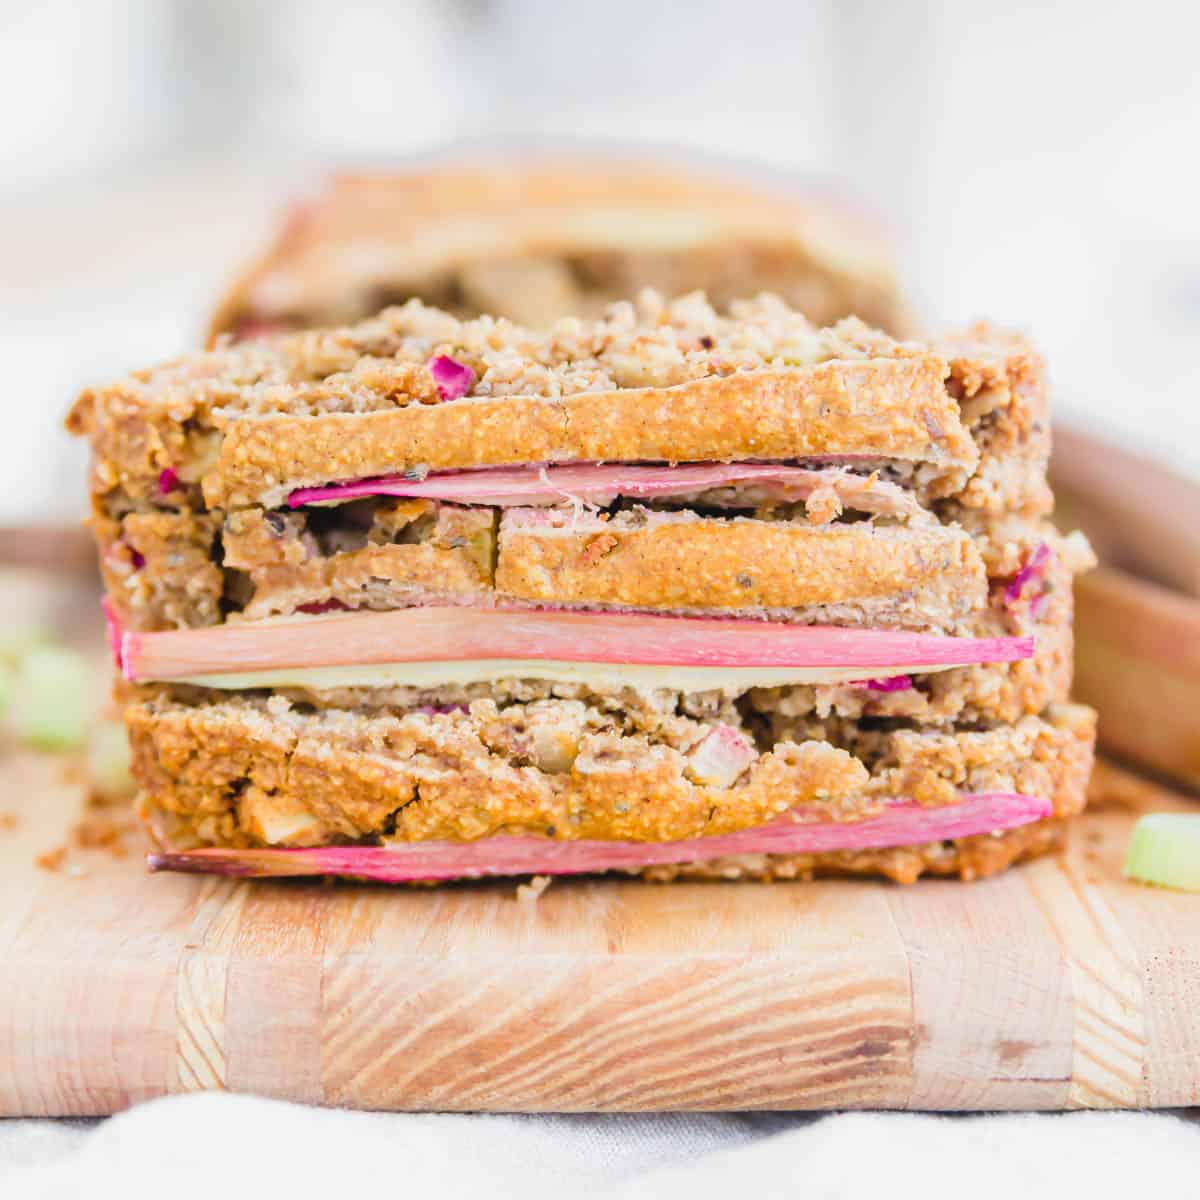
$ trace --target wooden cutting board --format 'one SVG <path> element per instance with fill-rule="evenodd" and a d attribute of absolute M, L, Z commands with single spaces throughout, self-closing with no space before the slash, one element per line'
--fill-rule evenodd
<path fill-rule="evenodd" d="M 23 755 L 4 762 L 0 792 L 19 826 L 0 835 L 0 1115 L 104 1114 L 161 1094 L 218 1088 L 369 1109 L 538 1110 L 910 1107 L 926 1109 L 1051 1109 L 1085 1106 L 1179 1106 L 1200 1103 L 1200 897 L 1144 889 L 1121 881 L 1119 866 L 1132 815 L 1120 807 L 1087 818 L 1070 855 L 970 886 L 934 881 L 907 888 L 872 883 L 643 885 L 634 882 L 558 881 L 535 903 L 519 901 L 509 884 L 420 891 L 296 882 L 249 883 L 144 873 L 139 857 L 73 849 L 57 872 L 34 867 L 34 856 L 60 842 L 80 800 L 58 760 Z M 1137 807 L 1175 807 L 1178 798 L 1106 771 L 1099 790 Z"/>
<path fill-rule="evenodd" d="M 243 882 L 145 873 L 134 842 L 127 857 L 73 848 L 56 872 L 34 866 L 35 856 L 60 844 L 81 807 L 81 789 L 58 758 L 11 752 L 0 756 L 0 810 L 14 814 L 16 827 L 0 830 L 0 1115 L 103 1114 L 163 1094 L 222 1088 L 315 1103 L 377 1109 L 530 1110 L 798 1108 L 1049 1109 L 1095 1106 L 1182 1106 L 1200 1103 L 1200 897 L 1141 888 L 1122 881 L 1119 867 L 1134 813 L 1186 801 L 1109 767 L 1097 774 L 1099 810 L 1080 823 L 1071 853 L 972 886 L 930 880 L 908 889 L 877 883 L 649 885 L 623 881 L 557 881 L 536 903 L 519 902 L 511 885 L 476 885 L 429 891 L 299 882 Z M 59 606 L 60 619 L 91 631 L 88 607 Z M 2 588 L 11 620 L 16 593 Z"/>

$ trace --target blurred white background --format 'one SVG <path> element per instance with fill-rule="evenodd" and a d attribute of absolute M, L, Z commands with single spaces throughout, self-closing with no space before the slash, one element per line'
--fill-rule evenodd
<path fill-rule="evenodd" d="M 810 176 L 833 177 L 888 218 L 923 314 L 936 323 L 986 315 L 1030 330 L 1050 356 L 1061 414 L 1076 423 L 1167 454 L 1200 473 L 1200 256 L 1200 6 L 1187 2 L 927 3 L 916 0 L 692 0 L 684 6 L 620 0 L 584 5 L 544 0 L 422 0 L 391 4 L 349 0 L 0 0 L 0 350 L 4 362 L 1 521 L 46 520 L 82 510 L 83 453 L 59 432 L 59 421 L 76 388 L 196 344 L 205 312 L 233 267 L 265 238 L 281 201 L 326 166 L 393 161 L 466 138 L 598 138 L 735 157 Z"/>

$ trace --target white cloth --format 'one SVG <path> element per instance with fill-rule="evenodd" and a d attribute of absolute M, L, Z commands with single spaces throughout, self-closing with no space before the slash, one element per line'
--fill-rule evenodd
<path fill-rule="evenodd" d="M 932 1200 L 1062 1200 L 1136 1196 L 1158 1183 L 1186 1192 L 1200 1165 L 1200 1125 L 1175 1115 L 1138 1113 L 960 1116 L 861 1113 L 824 1116 L 769 1114 L 566 1115 L 562 1116 L 403 1115 L 321 1110 L 240 1096 L 199 1095 L 152 1102 L 104 1122 L 0 1121 L 0 1195 L 6 1200 L 73 1200 L 77 1197 L 170 1200 L 230 1200 L 241 1196 L 353 1200 L 378 1195 L 439 1199 L 612 1197 L 626 1199 L 686 1196 L 689 1200 L 790 1197 L 818 1200 L 867 1197 Z"/>

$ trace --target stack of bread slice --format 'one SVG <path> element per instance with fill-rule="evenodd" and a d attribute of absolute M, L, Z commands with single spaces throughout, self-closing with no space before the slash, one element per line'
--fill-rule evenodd
<path fill-rule="evenodd" d="M 982 325 L 928 344 L 900 342 L 851 318 L 822 329 L 771 295 L 732 303 L 722 316 L 698 293 L 668 302 L 650 291 L 593 319 L 567 318 L 540 332 L 487 316 L 464 320 L 413 301 L 354 326 L 272 336 L 200 352 L 82 395 L 68 423 L 92 441 L 92 512 L 143 814 L 161 847 L 155 865 L 241 874 L 344 874 L 396 881 L 620 870 L 673 877 L 793 878 L 831 872 L 981 876 L 1055 847 L 1084 802 L 1095 715 L 1071 702 L 1071 575 L 1091 562 L 1086 543 L 1049 526 L 1047 391 L 1042 361 L 1023 339 Z"/>

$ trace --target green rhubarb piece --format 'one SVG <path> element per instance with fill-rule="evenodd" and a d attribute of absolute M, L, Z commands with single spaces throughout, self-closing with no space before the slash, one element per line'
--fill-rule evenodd
<path fill-rule="evenodd" d="M 33 746 L 49 750 L 64 750 L 80 746 L 85 738 L 92 705 L 92 677 L 90 667 L 81 655 L 65 648 L 47 645 L 33 648 L 25 655 L 21 665 L 17 695 L 19 726 L 24 739 Z"/>
<path fill-rule="evenodd" d="M 131 755 L 126 731 L 122 724 L 107 719 L 93 725 L 88 737 L 87 759 L 88 779 L 92 791 L 105 799 L 118 799 L 129 794 L 134 790 L 130 767 Z"/>
<path fill-rule="evenodd" d="M 1157 813 L 1141 817 L 1136 824 L 1130 843 L 1125 865 L 1125 876 L 1140 882 L 1181 890 L 1200 892 L 1200 813 Z"/>

